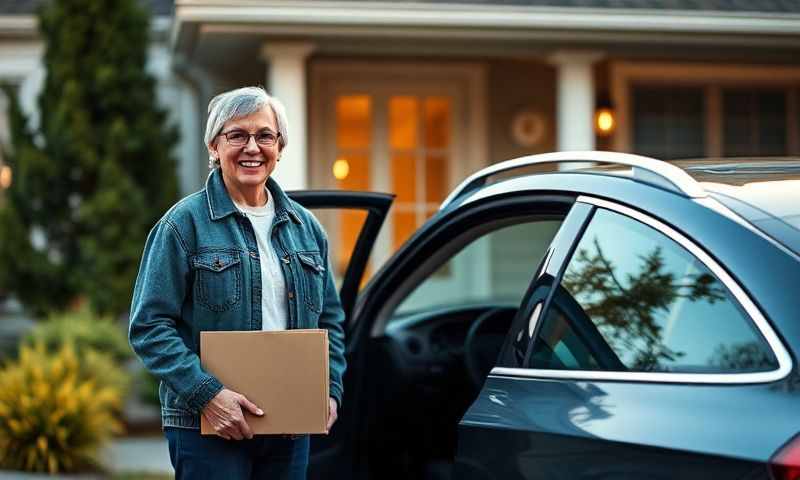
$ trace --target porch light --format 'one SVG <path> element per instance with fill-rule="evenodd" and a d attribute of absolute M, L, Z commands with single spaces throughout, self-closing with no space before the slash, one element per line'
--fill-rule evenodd
<path fill-rule="evenodd" d="M 340 158 L 335 161 L 332 168 L 334 177 L 338 180 L 342 180 L 346 179 L 349 174 L 350 168 L 349 162 L 345 158 Z"/>
<path fill-rule="evenodd" d="M 609 99 L 602 97 L 598 102 L 594 117 L 594 125 L 596 133 L 601 136 L 609 136 L 614 133 L 616 126 L 616 122 L 615 113 Z"/>
<path fill-rule="evenodd" d="M 0 189 L 6 189 L 10 187 L 12 180 L 12 172 L 11 167 L 5 165 L 0 168 Z"/>

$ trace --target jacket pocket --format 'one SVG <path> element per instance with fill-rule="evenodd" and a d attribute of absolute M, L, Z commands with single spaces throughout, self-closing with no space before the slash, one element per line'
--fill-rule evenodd
<path fill-rule="evenodd" d="M 212 311 L 218 312 L 225 311 L 236 305 L 240 300 L 242 287 L 241 282 L 242 273 L 238 253 L 232 252 L 207 252 L 192 256 L 191 261 L 195 274 L 195 295 L 197 302 Z"/>
<path fill-rule="evenodd" d="M 323 297 L 323 289 L 326 270 L 320 252 L 298 252 L 297 255 L 299 261 L 302 266 L 302 274 L 304 293 L 304 302 L 309 310 L 317 313 L 321 312 Z"/>

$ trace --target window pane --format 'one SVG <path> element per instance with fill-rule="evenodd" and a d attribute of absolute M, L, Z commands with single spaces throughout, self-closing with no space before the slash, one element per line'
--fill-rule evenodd
<path fill-rule="evenodd" d="M 787 126 L 786 91 L 765 90 L 759 91 L 735 89 L 727 89 L 723 92 L 724 152 L 725 156 L 756 156 L 785 155 L 787 151 Z"/>
<path fill-rule="evenodd" d="M 428 97 L 425 101 L 425 145 L 427 148 L 442 149 L 449 147 L 450 137 L 450 99 L 445 97 Z"/>
<path fill-rule="evenodd" d="M 487 302 L 518 306 L 547 248 L 560 225 L 558 220 L 525 221 L 520 219 L 518 224 L 496 229 L 473 240 L 441 265 L 420 284 L 398 305 L 397 314 L 402 314 L 433 307 L 462 306 L 479 302 Z"/>
<path fill-rule="evenodd" d="M 340 149 L 364 149 L 369 147 L 371 142 L 371 100 L 369 96 L 365 95 L 353 95 L 351 96 L 341 96 L 337 98 L 336 107 L 336 119 L 337 147 Z"/>
<path fill-rule="evenodd" d="M 413 234 L 417 227 L 416 213 L 412 211 L 402 211 L 398 210 L 398 207 L 394 207 L 392 215 L 392 228 L 393 247 L 395 251 Z"/>
<path fill-rule="evenodd" d="M 324 227 L 330 240 L 330 258 L 337 288 L 341 288 L 341 282 L 351 258 L 359 234 L 362 229 L 368 215 L 366 211 L 362 210 L 332 209 L 316 208 L 311 211 Z M 362 286 L 370 276 L 371 270 L 368 265 L 362 280 Z"/>
<path fill-rule="evenodd" d="M 536 341 L 531 364 L 537 368 L 705 373 L 766 371 L 777 368 L 777 363 L 769 347 L 717 278 L 699 261 L 675 242 L 653 229 L 634 220 L 599 208 L 581 240 L 568 266 Z"/>
<path fill-rule="evenodd" d="M 416 184 L 417 173 L 416 162 L 416 157 L 412 154 L 393 154 L 391 161 L 391 168 L 392 190 L 396 195 L 395 204 L 413 204 L 417 201 Z"/>
<path fill-rule="evenodd" d="M 416 97 L 400 96 L 393 96 L 389 102 L 389 115 L 390 147 L 393 149 L 415 149 L 417 146 L 417 140 L 419 109 L 418 101 Z"/>
<path fill-rule="evenodd" d="M 648 87 L 634 87 L 632 96 L 633 106 L 634 152 L 640 154 L 650 156 L 660 159 L 671 159 L 704 156 L 705 145 L 704 92 L 702 88 Z"/>
<path fill-rule="evenodd" d="M 428 154 L 426 158 L 426 194 L 425 201 L 429 203 L 435 203 L 440 204 L 445 198 L 448 190 L 447 173 L 448 162 L 446 155 Z"/>

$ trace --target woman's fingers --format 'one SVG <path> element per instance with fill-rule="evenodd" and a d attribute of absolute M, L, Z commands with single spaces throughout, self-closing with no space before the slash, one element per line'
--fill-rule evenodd
<path fill-rule="evenodd" d="M 244 407 L 253 414 L 259 416 L 263 415 L 264 413 L 260 408 L 253 403 L 248 400 L 244 395 L 240 395 L 239 404 Z"/>

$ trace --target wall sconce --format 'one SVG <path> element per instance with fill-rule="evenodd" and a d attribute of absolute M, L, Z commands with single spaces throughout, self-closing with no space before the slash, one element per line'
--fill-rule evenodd
<path fill-rule="evenodd" d="M 599 136 L 606 137 L 611 135 L 615 132 L 617 122 L 613 106 L 607 96 L 601 96 L 598 101 L 594 116 L 594 125 L 595 131 Z"/>
<path fill-rule="evenodd" d="M 340 181 L 346 179 L 349 174 L 350 168 L 349 162 L 344 158 L 340 158 L 335 161 L 332 168 L 333 174 L 336 179 Z"/>

